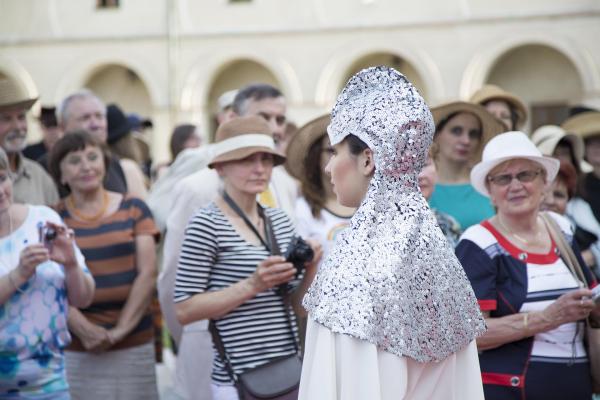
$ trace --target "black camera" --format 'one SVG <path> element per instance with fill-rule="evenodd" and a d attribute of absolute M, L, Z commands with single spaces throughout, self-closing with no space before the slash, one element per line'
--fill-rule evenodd
<path fill-rule="evenodd" d="M 40 242 L 46 246 L 49 246 L 53 240 L 55 240 L 57 236 L 57 231 L 53 228 L 47 225 L 42 225 L 38 227 L 39 229 L 39 234 Z"/>
<path fill-rule="evenodd" d="M 297 270 L 296 277 L 298 277 L 304 268 L 304 264 L 311 261 L 314 257 L 314 252 L 308 243 L 299 236 L 294 236 L 290 242 L 284 255 L 286 262 L 292 263 Z"/>

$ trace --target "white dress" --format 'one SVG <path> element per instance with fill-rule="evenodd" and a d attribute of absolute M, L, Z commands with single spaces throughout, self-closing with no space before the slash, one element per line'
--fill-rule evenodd
<path fill-rule="evenodd" d="M 373 344 L 347 335 L 334 333 L 327 328 L 313 321 L 309 315 L 299 400 L 473 400 L 484 400 L 476 343 L 472 342 L 464 349 L 437 363 L 420 363 L 406 357 L 399 357 L 393 354 L 379 349 Z"/>

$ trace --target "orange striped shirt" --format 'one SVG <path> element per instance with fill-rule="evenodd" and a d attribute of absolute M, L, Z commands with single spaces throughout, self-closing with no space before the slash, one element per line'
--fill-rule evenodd
<path fill-rule="evenodd" d="M 158 241 L 158 232 L 149 209 L 143 200 L 125 195 L 116 212 L 100 220 L 91 222 L 74 219 L 67 209 L 63 201 L 57 205 L 57 211 L 67 225 L 75 231 L 76 242 L 86 259 L 86 263 L 97 284 L 92 304 L 88 307 L 80 310 L 89 321 L 110 330 L 117 324 L 137 274 L 135 237 L 139 235 L 153 235 Z M 138 324 L 127 337 L 113 346 L 111 350 L 127 348 L 147 343 L 153 339 L 153 322 L 149 307 Z M 75 334 L 68 350 L 85 351 L 84 347 Z"/>

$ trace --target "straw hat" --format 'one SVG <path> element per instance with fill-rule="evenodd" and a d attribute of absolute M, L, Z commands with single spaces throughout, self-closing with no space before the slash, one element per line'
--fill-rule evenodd
<path fill-rule="evenodd" d="M 577 114 L 574 116 L 569 118 L 561 125 L 564 130 L 575 134 L 581 138 L 586 139 L 595 136 L 600 135 L 600 111 L 588 111 Z"/>
<path fill-rule="evenodd" d="M 523 132 L 517 131 L 511 131 L 499 135 L 490 140 L 483 150 L 482 161 L 475 165 L 470 173 L 471 183 L 477 191 L 487 197 L 491 196 L 490 195 L 486 186 L 486 182 L 489 172 L 499 165 L 506 161 L 514 159 L 527 159 L 539 163 L 546 171 L 546 176 L 548 183 L 554 180 L 559 169 L 560 163 L 558 159 L 552 157 L 544 156 L 529 138 Z"/>
<path fill-rule="evenodd" d="M 273 155 L 274 159 L 274 165 L 279 165 L 285 163 L 285 156 L 276 151 L 271 130 L 268 124 L 263 118 L 256 116 L 247 116 L 234 118 L 220 125 L 216 133 L 216 137 L 213 149 L 213 157 L 207 166 L 212 169 L 216 163 L 223 162 L 241 160 L 257 152 L 265 152 Z"/>
<path fill-rule="evenodd" d="M 431 110 L 436 126 L 436 131 L 440 123 L 444 121 L 450 116 L 458 113 L 465 112 L 475 115 L 481 123 L 482 133 L 482 140 L 480 146 L 481 149 L 492 138 L 506 130 L 505 126 L 485 109 L 483 106 L 469 102 L 461 101 L 456 101 L 444 104 L 443 104 L 433 108 Z M 481 155 L 479 155 L 474 161 L 478 161 Z"/>
<path fill-rule="evenodd" d="M 311 146 L 316 142 L 322 139 L 327 133 L 327 127 L 330 122 L 330 115 L 326 114 L 310 121 L 300 128 L 293 137 L 287 147 L 286 153 L 287 159 L 285 167 L 290 175 L 301 181 L 306 180 L 306 166 L 305 159 Z"/>
<path fill-rule="evenodd" d="M 551 125 L 544 125 L 535 130 L 531 137 L 532 141 L 544 156 L 553 156 L 557 145 L 562 140 L 568 141 L 572 148 L 577 162 L 578 162 L 582 171 L 586 172 L 590 171 L 591 166 L 583 160 L 584 154 L 584 144 L 582 139 L 578 136 L 572 133 L 567 132 L 559 126 Z"/>
<path fill-rule="evenodd" d="M 521 128 L 527 119 L 528 113 L 527 108 L 521 99 L 497 86 L 496 85 L 486 84 L 478 90 L 471 96 L 470 101 L 474 103 L 482 105 L 488 101 L 497 100 L 502 100 L 507 102 L 515 111 L 517 115 L 516 127 Z"/>
<path fill-rule="evenodd" d="M 22 108 L 26 110 L 30 109 L 33 104 L 37 101 L 37 98 L 30 98 L 20 87 L 10 80 L 6 79 L 0 79 L 0 111 L 13 108 Z"/>

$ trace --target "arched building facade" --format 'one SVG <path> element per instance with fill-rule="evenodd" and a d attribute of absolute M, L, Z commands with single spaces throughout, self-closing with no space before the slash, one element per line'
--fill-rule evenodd
<path fill-rule="evenodd" d="M 71 92 L 86 86 L 97 92 L 106 102 L 117 102 L 127 111 L 150 117 L 155 124 L 149 139 L 155 160 L 166 160 L 170 132 L 176 123 L 187 122 L 197 123 L 206 139 L 212 137 L 217 98 L 224 92 L 252 82 L 261 81 L 277 85 L 287 98 L 289 119 L 300 125 L 330 109 L 347 79 L 360 68 L 380 64 L 395 66 L 411 80 L 431 105 L 459 98 L 466 99 L 484 83 L 495 83 L 521 96 L 530 108 L 529 129 L 546 122 L 560 122 L 568 106 L 581 103 L 600 108 L 600 49 L 595 38 L 600 37 L 600 4 L 583 0 L 537 0 L 512 5 L 496 0 L 454 0 L 446 2 L 426 0 L 417 4 L 402 4 L 388 0 L 334 0 L 325 3 L 291 0 L 284 5 L 278 0 L 235 2 L 224 0 L 200 5 L 189 1 L 159 1 L 150 6 L 144 1 L 128 1 L 111 10 L 96 9 L 92 0 L 69 4 L 51 0 L 42 7 L 34 0 L 9 0 L 0 17 L 0 75 L 13 79 L 29 93 L 41 98 L 31 114 L 36 115 L 40 104 L 56 104 Z M 32 141 L 37 133 L 32 122 Z M 19 19 L 36 23 L 16 23 Z"/>

